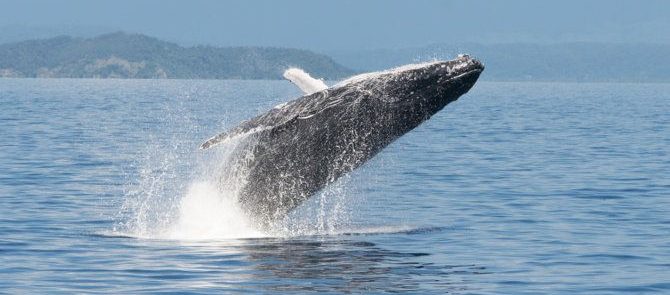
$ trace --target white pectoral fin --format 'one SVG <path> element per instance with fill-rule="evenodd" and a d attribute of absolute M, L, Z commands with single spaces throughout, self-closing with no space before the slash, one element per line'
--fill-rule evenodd
<path fill-rule="evenodd" d="M 324 90 L 328 88 L 328 87 L 322 80 L 316 79 L 312 77 L 307 73 L 301 69 L 297 68 L 290 68 L 284 72 L 283 76 L 301 89 L 305 94 L 309 94 Z"/>

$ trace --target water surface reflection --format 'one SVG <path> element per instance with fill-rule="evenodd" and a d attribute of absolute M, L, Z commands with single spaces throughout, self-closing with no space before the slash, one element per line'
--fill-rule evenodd
<path fill-rule="evenodd" d="M 304 291 L 337 292 L 382 291 L 392 292 L 425 291 L 431 290 L 437 293 L 452 292 L 466 289 L 463 280 L 463 276 L 481 274 L 486 271 L 483 267 L 472 265 L 450 265 L 435 263 L 428 252 L 402 251 L 395 251 L 384 249 L 369 241 L 335 239 L 331 238 L 315 239 L 272 239 L 252 240 L 240 247 L 255 270 L 253 276 L 266 291 Z"/>

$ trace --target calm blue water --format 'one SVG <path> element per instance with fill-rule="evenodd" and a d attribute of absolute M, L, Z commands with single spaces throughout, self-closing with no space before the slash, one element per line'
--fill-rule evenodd
<path fill-rule="evenodd" d="M 296 211 L 275 233 L 259 233 L 250 228 L 229 202 L 230 196 L 218 193 L 206 180 L 210 172 L 225 165 L 223 151 L 201 152 L 196 147 L 206 138 L 299 93 L 285 81 L 201 81 L 0 79 L 0 293 L 111 293 L 332 292 L 393 292 L 475 294 L 669 294 L 670 286 L 670 84 L 480 83 L 467 95 L 388 148 L 382 154 Z"/>

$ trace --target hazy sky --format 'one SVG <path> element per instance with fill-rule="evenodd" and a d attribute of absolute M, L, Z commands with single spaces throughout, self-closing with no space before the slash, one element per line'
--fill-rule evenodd
<path fill-rule="evenodd" d="M 79 0 L 52 1 L 46 0 L 0 0 L 0 28 L 6 26 L 57 27 L 61 26 L 80 27 L 93 26 L 142 33 L 186 44 L 247 45 L 294 47 L 322 50 L 413 47 L 436 43 L 481 42 L 541 42 L 586 41 L 670 43 L 670 1 L 660 0 L 619 1 L 615 0 L 573 0 L 551 1 L 528 0 L 450 1 L 339 0 L 335 1 L 302 0 L 280 1 L 223 1 L 117 0 L 113 1 Z"/>

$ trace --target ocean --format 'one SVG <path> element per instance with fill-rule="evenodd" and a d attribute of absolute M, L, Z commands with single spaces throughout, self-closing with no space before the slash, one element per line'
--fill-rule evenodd
<path fill-rule="evenodd" d="M 297 209 L 272 232 L 257 231 L 234 202 L 234 196 L 218 189 L 215 172 L 226 168 L 225 144 L 210 151 L 197 150 L 202 141 L 278 104 L 300 96 L 299 91 L 287 81 L 0 79 L 0 293 L 19 294 L 124 293 L 349 293 L 494 294 L 669 294 L 670 286 L 670 84 L 550 83 L 479 82 L 470 92 L 397 141 L 359 169 L 325 189 Z"/>

